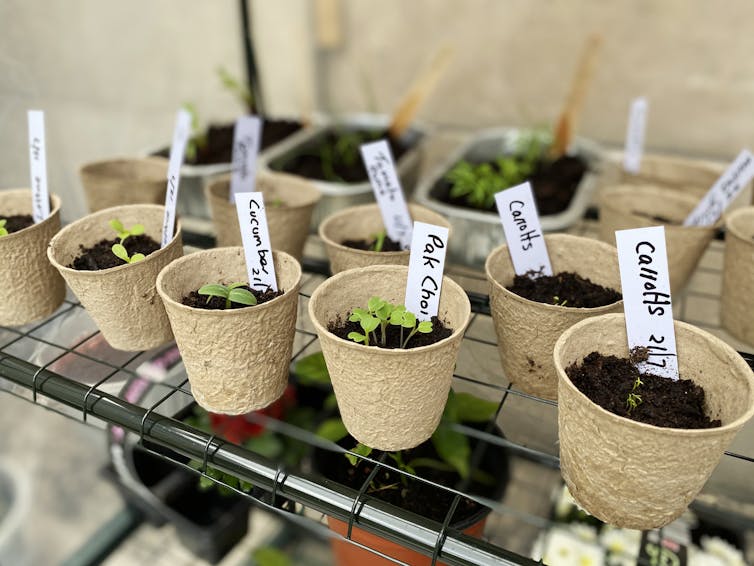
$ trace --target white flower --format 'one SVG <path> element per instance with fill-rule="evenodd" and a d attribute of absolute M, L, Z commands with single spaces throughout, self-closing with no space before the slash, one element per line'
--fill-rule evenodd
<path fill-rule="evenodd" d="M 581 523 L 571 523 L 569 526 L 569 530 L 575 534 L 581 541 L 589 543 L 593 543 L 597 541 L 597 532 L 595 527 Z"/>
<path fill-rule="evenodd" d="M 612 553 L 624 557 L 630 557 L 634 559 L 639 555 L 641 536 L 641 531 L 611 527 L 606 525 L 603 529 L 600 536 L 600 544 Z"/>
<path fill-rule="evenodd" d="M 728 566 L 747 566 L 741 551 L 726 541 L 718 537 L 701 536 L 701 545 L 706 552 L 721 559 L 723 563 Z"/>
<path fill-rule="evenodd" d="M 604 566 L 604 550 L 597 545 L 584 542 L 579 538 L 567 530 L 560 528 L 552 528 L 548 534 L 543 555 L 543 562 L 549 566 Z"/>
<path fill-rule="evenodd" d="M 718 557 L 712 554 L 696 549 L 696 547 L 688 547 L 688 566 L 726 566 L 726 563 Z"/>

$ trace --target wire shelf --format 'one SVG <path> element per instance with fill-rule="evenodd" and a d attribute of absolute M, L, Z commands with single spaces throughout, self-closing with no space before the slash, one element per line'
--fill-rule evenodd
<path fill-rule="evenodd" d="M 539 532 L 553 525 L 548 509 L 534 511 L 509 500 L 493 501 L 467 492 L 464 487 L 443 486 L 410 474 L 385 460 L 355 455 L 373 466 L 373 473 L 358 490 L 322 478 L 304 465 L 290 468 L 218 436 L 195 428 L 173 417 L 193 401 L 185 372 L 156 376 L 144 372 L 142 363 L 171 351 L 169 347 L 147 352 L 123 353 L 109 347 L 79 303 L 69 298 L 56 313 L 44 321 L 21 328 L 0 328 L 0 385 L 5 391 L 92 426 L 109 426 L 111 435 L 135 434 L 141 449 L 206 477 L 210 467 L 233 475 L 255 486 L 251 494 L 225 484 L 254 503 L 328 536 L 337 537 L 322 524 L 327 516 L 346 522 L 349 531 L 353 525 L 451 565 L 534 564 L 520 547 L 513 552 L 505 530 L 514 525 Z M 512 460 L 549 472 L 553 482 L 534 487 L 549 501 L 548 488 L 559 482 L 557 446 L 557 403 L 524 393 L 502 377 L 487 295 L 471 291 L 472 320 L 466 332 L 453 381 L 454 390 L 466 391 L 497 403 L 494 421 L 483 431 L 459 424 L 453 427 L 474 441 L 473 462 L 479 462 L 483 452 L 493 445 L 505 449 Z M 417 481 L 429 483 L 451 495 L 451 501 L 443 522 L 433 521 L 393 506 L 366 493 L 373 475 L 386 468 Z M 328 273 L 327 263 L 308 259 L 303 263 L 306 274 L 301 290 L 293 360 L 318 350 L 318 341 L 306 313 L 310 293 Z M 450 527 L 461 498 L 469 498 L 493 510 L 490 540 L 478 539 Z M 319 437 L 311 431 L 257 412 L 246 418 L 275 433 L 324 450 L 345 453 L 343 448 Z M 733 450 L 726 452 L 727 465 L 738 467 L 754 462 L 754 455 Z M 725 510 L 725 519 L 738 525 L 754 526 L 752 515 Z M 466 281 L 486 285 L 479 276 L 466 273 Z M 504 438 L 492 432 L 495 424 L 505 432 Z M 748 363 L 754 368 L 754 355 L 743 354 Z M 743 478 L 752 470 L 736 468 Z M 680 298 L 683 310 L 690 296 Z M 189 461 L 200 462 L 200 466 L 189 467 Z"/>

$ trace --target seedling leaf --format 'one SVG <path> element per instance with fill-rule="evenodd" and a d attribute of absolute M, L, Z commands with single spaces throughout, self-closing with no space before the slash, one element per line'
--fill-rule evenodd
<path fill-rule="evenodd" d="M 430 321 L 423 321 L 418 324 L 417 328 L 418 332 L 423 333 L 431 333 L 433 328 L 432 326 L 432 322 Z"/>
<path fill-rule="evenodd" d="M 432 436 L 432 442 L 436 450 L 443 460 L 454 468 L 462 478 L 467 478 L 470 473 L 470 461 L 471 451 L 468 439 L 466 436 L 452 429 L 448 426 L 441 424 Z"/>
<path fill-rule="evenodd" d="M 112 251 L 115 256 L 128 263 L 130 263 L 130 258 L 126 249 L 122 244 L 118 243 L 112 246 Z"/>
<path fill-rule="evenodd" d="M 317 435 L 333 442 L 337 442 L 347 436 L 348 432 L 340 418 L 331 418 L 333 419 L 328 419 L 321 423 L 316 432 Z"/>
<path fill-rule="evenodd" d="M 356 341 L 354 342 L 361 343 L 366 342 L 366 336 L 356 332 L 350 332 L 347 337 L 351 340 Z"/>
<path fill-rule="evenodd" d="M 208 284 L 201 287 L 197 292 L 201 295 L 216 296 L 227 300 L 229 294 L 229 290 L 226 286 L 219 284 Z"/>
<path fill-rule="evenodd" d="M 109 225 L 115 232 L 120 233 L 125 232 L 125 229 L 122 223 L 117 219 L 113 219 L 109 221 Z"/>
<path fill-rule="evenodd" d="M 357 458 L 357 455 L 367 457 L 371 454 L 372 450 L 373 449 L 361 443 L 359 443 L 350 451 L 353 452 L 344 454 L 352 466 L 356 466 L 362 458 Z"/>
<path fill-rule="evenodd" d="M 241 304 L 252 306 L 257 304 L 257 299 L 249 290 L 235 287 L 230 289 L 228 296 L 229 301 Z"/>
<path fill-rule="evenodd" d="M 137 263 L 135 262 L 141 261 L 145 259 L 145 255 L 140 253 L 137 253 L 130 257 L 130 263 Z"/>
<path fill-rule="evenodd" d="M 145 227 L 141 224 L 134 224 L 129 231 L 132 236 L 140 235 L 144 234 L 145 230 Z"/>
<path fill-rule="evenodd" d="M 458 422 L 487 422 L 493 418 L 497 410 L 498 403 L 482 399 L 467 393 L 457 393 L 454 395 Z"/>
<path fill-rule="evenodd" d="M 330 384 L 330 376 L 322 352 L 316 352 L 316 353 L 306 356 L 298 360 L 294 366 L 294 373 L 300 384 L 305 385 L 309 385 Z"/>

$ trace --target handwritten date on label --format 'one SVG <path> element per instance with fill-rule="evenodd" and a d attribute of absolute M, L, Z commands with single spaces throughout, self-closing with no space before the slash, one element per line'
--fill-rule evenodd
<path fill-rule="evenodd" d="M 50 213 L 46 160 L 44 111 L 30 110 L 27 115 L 28 121 L 30 169 L 32 200 L 32 216 L 35 223 L 39 223 L 49 217 Z"/>
<path fill-rule="evenodd" d="M 439 302 L 441 291 L 448 237 L 448 228 L 420 222 L 414 222 L 405 299 L 406 310 L 414 313 L 420 321 L 429 320 L 438 314 Z"/>
<path fill-rule="evenodd" d="M 268 226 L 263 196 L 261 192 L 236 193 L 236 206 L 242 238 L 249 282 L 249 286 L 254 290 L 265 291 L 269 288 L 274 291 L 278 291 Z"/>
<path fill-rule="evenodd" d="M 232 204 L 235 199 L 235 195 L 240 192 L 255 192 L 256 164 L 262 132 L 262 120 L 257 116 L 242 116 L 235 122 L 232 159 L 232 170 L 230 184 L 229 199 Z"/>
<path fill-rule="evenodd" d="M 677 356 L 664 227 L 655 227 L 616 231 L 616 237 L 629 350 L 639 347 L 648 349 L 649 359 L 637 364 L 638 370 L 677 380 L 679 376 Z"/>

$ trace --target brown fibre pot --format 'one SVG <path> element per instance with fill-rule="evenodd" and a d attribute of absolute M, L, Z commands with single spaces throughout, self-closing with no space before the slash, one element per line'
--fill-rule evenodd
<path fill-rule="evenodd" d="M 272 248 L 289 254 L 300 262 L 308 233 L 313 209 L 322 196 L 312 183 L 295 176 L 279 173 L 259 172 L 256 182 L 256 190 L 263 192 Z M 217 247 L 242 246 L 242 241 L 235 204 L 229 203 L 230 175 L 225 175 L 207 186 L 205 190 L 217 239 Z"/>
<path fill-rule="evenodd" d="M 600 239 L 615 246 L 615 231 L 620 230 L 661 225 L 665 225 L 665 232 L 671 290 L 675 294 L 684 287 L 693 273 L 700 259 L 721 223 L 708 227 L 682 226 L 683 221 L 699 202 L 699 198 L 691 194 L 649 185 L 622 185 L 614 187 L 606 188 L 600 198 L 600 218 L 599 225 Z"/>
<path fill-rule="evenodd" d="M 280 397 L 286 388 L 294 337 L 301 269 L 297 261 L 287 253 L 274 251 L 273 258 L 279 289 L 285 293 L 268 302 L 251 307 L 227 310 L 204 310 L 183 305 L 181 299 L 206 284 L 217 283 L 227 284 L 249 281 L 243 247 L 225 247 L 196 252 L 177 260 L 165 268 L 157 277 L 157 289 L 165 305 L 180 353 L 186 368 L 194 397 L 203 408 L 211 412 L 234 415 L 247 413 L 265 407 Z"/>
<path fill-rule="evenodd" d="M 116 158 L 83 164 L 79 173 L 89 209 L 92 213 L 110 207 L 132 204 L 164 204 L 167 182 L 168 159 L 158 157 L 145 157 L 143 158 Z"/>
<path fill-rule="evenodd" d="M 737 432 L 754 414 L 754 374 L 740 355 L 723 341 L 691 325 L 676 320 L 675 328 L 680 375 L 693 381 L 705 390 L 706 410 L 711 419 L 721 419 L 722 427 L 692 430 L 657 427 L 618 416 L 596 405 L 575 387 L 563 370 L 594 351 L 626 358 L 628 351 L 624 315 L 611 314 L 582 321 L 562 334 L 555 346 L 554 357 L 558 375 L 558 412 L 561 471 L 572 495 L 586 511 L 605 522 L 618 527 L 644 530 L 662 527 L 679 517 L 702 488 Z"/>
<path fill-rule="evenodd" d="M 750 206 L 736 210 L 725 217 L 726 230 L 723 275 L 723 286 L 721 298 L 721 319 L 723 327 L 739 340 L 754 346 L 754 207 Z"/>
<path fill-rule="evenodd" d="M 370 240 L 378 233 L 384 230 L 384 226 L 378 205 L 376 203 L 351 207 L 330 215 L 320 224 L 319 235 L 325 245 L 331 268 L 333 274 L 349 269 L 374 265 L 408 265 L 410 250 L 394 252 L 378 252 L 354 249 L 341 244 L 342 241 L 350 239 L 357 240 L 361 239 Z M 409 211 L 413 220 L 450 228 L 449 222 L 441 215 L 421 205 L 409 204 Z"/>
<path fill-rule="evenodd" d="M 437 427 L 446 403 L 454 367 L 464 331 L 470 320 L 470 304 L 464 289 L 447 277 L 443 277 L 438 316 L 453 332 L 449 337 L 430 345 L 406 350 L 371 347 L 338 337 L 327 330 L 328 324 L 339 317 L 344 318 L 356 307 L 365 308 L 370 297 L 377 296 L 394 304 L 404 304 L 408 267 L 379 265 L 344 271 L 326 280 L 313 293 L 309 302 L 309 315 L 317 332 L 343 421 L 349 433 L 360 442 L 375 449 L 391 451 L 413 448 L 429 438 Z"/>
<path fill-rule="evenodd" d="M 564 331 L 575 323 L 590 317 L 612 312 L 622 312 L 623 301 L 596 308 L 575 308 L 532 301 L 509 291 L 506 287 L 512 285 L 515 275 L 507 244 L 495 249 L 488 257 L 485 265 L 487 278 L 490 286 L 490 300 L 491 312 L 498 340 L 498 348 L 505 377 L 523 391 L 547 399 L 557 399 L 557 377 L 552 359 L 552 353 L 555 342 Z M 563 234 L 544 235 L 554 274 L 565 272 L 574 272 L 600 285 L 620 291 L 621 287 L 616 248 L 593 239 Z"/>
<path fill-rule="evenodd" d="M 47 259 L 46 250 L 51 238 L 60 230 L 60 214 L 61 200 L 55 195 L 50 195 L 51 207 L 50 215 L 43 221 L 16 232 L 0 237 L 0 285 L 6 298 L 0 306 L 0 325 L 12 326 L 24 324 L 48 316 L 60 306 L 65 296 L 65 283 L 59 274 Z M 12 189 L 0 191 L 0 215 L 32 214 L 32 197 L 30 189 Z"/>
<path fill-rule="evenodd" d="M 173 260 L 183 255 L 180 222 L 177 223 L 175 235 L 167 246 L 150 254 L 142 261 L 97 271 L 76 270 L 68 267 L 80 253 L 80 245 L 89 247 L 103 239 L 113 239 L 116 235 L 108 223 L 111 219 L 119 219 L 127 228 L 138 223 L 144 225 L 146 234 L 160 242 L 165 206 L 146 204 L 136 204 L 110 208 L 89 215 L 63 228 L 51 241 L 47 252 L 50 262 L 58 269 L 81 303 L 94 320 L 109 344 L 116 349 L 127 351 L 148 350 L 172 340 L 173 336 L 165 310 L 155 288 L 155 283 L 158 273 Z"/>

